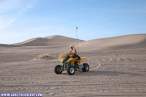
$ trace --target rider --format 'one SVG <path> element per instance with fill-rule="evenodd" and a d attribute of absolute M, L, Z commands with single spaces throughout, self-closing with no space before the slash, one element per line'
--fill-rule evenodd
<path fill-rule="evenodd" d="M 70 47 L 69 55 L 74 55 L 72 56 L 77 55 L 77 51 L 75 47 L 73 46 Z"/>
<path fill-rule="evenodd" d="M 68 62 L 66 61 L 70 58 L 77 58 L 77 60 L 80 60 L 80 57 L 77 53 L 77 51 L 75 47 L 74 46 L 70 46 L 70 48 L 69 52 L 66 56 L 63 61 L 63 63 Z"/>

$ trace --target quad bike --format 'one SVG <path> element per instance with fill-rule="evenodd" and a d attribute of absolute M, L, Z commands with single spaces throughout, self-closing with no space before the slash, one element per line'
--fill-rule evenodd
<path fill-rule="evenodd" d="M 85 57 L 81 57 L 79 61 L 77 58 L 69 58 L 66 63 L 63 63 L 63 59 L 61 58 L 59 58 L 59 60 L 61 63 L 61 64 L 56 66 L 54 70 L 55 73 L 58 74 L 62 74 L 63 71 L 68 71 L 66 72 L 70 75 L 74 75 L 76 71 L 88 72 L 89 70 L 89 66 L 87 62 L 85 61 L 87 61 Z"/>

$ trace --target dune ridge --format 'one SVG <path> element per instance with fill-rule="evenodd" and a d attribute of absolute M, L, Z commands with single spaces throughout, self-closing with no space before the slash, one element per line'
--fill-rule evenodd
<path fill-rule="evenodd" d="M 60 45 L 64 46 L 65 44 L 69 44 L 70 43 L 71 44 L 76 42 L 80 42 L 84 40 L 74 39 L 76 38 L 71 38 L 63 36 L 58 35 L 54 35 L 54 36 L 45 37 L 33 38 L 20 43 L 16 43 L 15 45 L 20 46 L 41 46 L 56 45 Z"/>

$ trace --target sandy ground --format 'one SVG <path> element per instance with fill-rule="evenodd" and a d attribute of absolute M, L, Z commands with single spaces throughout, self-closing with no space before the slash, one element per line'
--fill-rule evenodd
<path fill-rule="evenodd" d="M 0 92 L 20 92 L 24 93 L 29 92 L 33 93 L 35 92 L 42 93 L 46 97 L 146 97 L 146 48 L 127 49 L 107 50 L 92 52 L 85 52 L 79 53 L 83 56 L 88 57 L 88 61 L 90 65 L 90 72 L 84 73 L 80 72 L 76 72 L 75 76 L 70 76 L 65 72 L 61 75 L 56 75 L 54 72 L 54 67 L 60 63 L 56 60 L 58 53 L 62 50 L 59 48 L 50 48 L 46 46 L 41 47 L 32 47 L 0 47 Z M 45 54 L 47 53 L 53 57 L 47 60 L 35 58 L 40 54 Z"/>

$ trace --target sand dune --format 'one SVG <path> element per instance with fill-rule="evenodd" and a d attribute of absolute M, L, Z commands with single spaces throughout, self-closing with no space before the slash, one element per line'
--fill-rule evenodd
<path fill-rule="evenodd" d="M 134 35 L 128 35 L 116 37 L 109 38 L 97 39 L 87 41 L 79 44 L 79 48 L 84 51 L 91 51 L 103 49 L 112 48 L 127 48 L 138 47 L 142 47 L 146 46 L 146 34 L 136 34 Z"/>
<path fill-rule="evenodd" d="M 41 38 L 36 38 L 20 43 L 16 44 L 18 47 L 3 47 L 7 45 L 1 45 L 0 50 L 0 91 L 3 93 L 42 93 L 44 97 L 146 97 L 146 49 L 142 47 L 146 46 L 146 35 L 130 35 L 110 38 L 98 39 L 87 41 L 82 41 L 74 39 L 61 36 L 56 36 Z M 87 57 L 90 67 L 90 71 L 85 73 L 81 72 L 76 72 L 75 76 L 70 76 L 65 72 L 59 76 L 54 73 L 54 67 L 60 63 L 57 59 L 58 55 L 61 51 L 65 49 L 65 44 L 76 43 L 78 42 L 80 47 L 80 51 L 85 51 L 80 53 L 82 57 L 83 56 Z M 137 47 L 134 49 L 130 49 L 132 47 Z M 120 49 L 127 47 L 128 49 Z M 109 48 L 103 50 L 102 48 Z M 112 50 L 116 48 L 118 50 Z M 101 49 L 98 51 L 96 50 Z"/>
<path fill-rule="evenodd" d="M 73 38 L 57 35 L 46 37 L 33 38 L 25 41 L 23 42 L 18 43 L 11 45 L 4 44 L 0 44 L 0 47 L 4 47 L 19 46 L 57 46 L 55 47 L 60 46 L 64 47 L 63 46 L 75 45 L 79 47 L 81 51 L 91 51 L 110 48 L 123 48 L 140 47 L 145 47 L 146 43 L 146 34 L 132 34 L 134 35 L 129 35 L 113 37 L 109 38 L 96 39 L 85 41 Z"/>
<path fill-rule="evenodd" d="M 20 43 L 15 44 L 15 45 L 20 46 L 44 46 L 55 45 L 59 46 L 59 45 L 63 46 L 67 44 L 74 44 L 74 43 L 82 41 L 82 40 L 71 38 L 63 36 L 55 35 L 56 36 L 44 37 L 30 39 Z"/>

